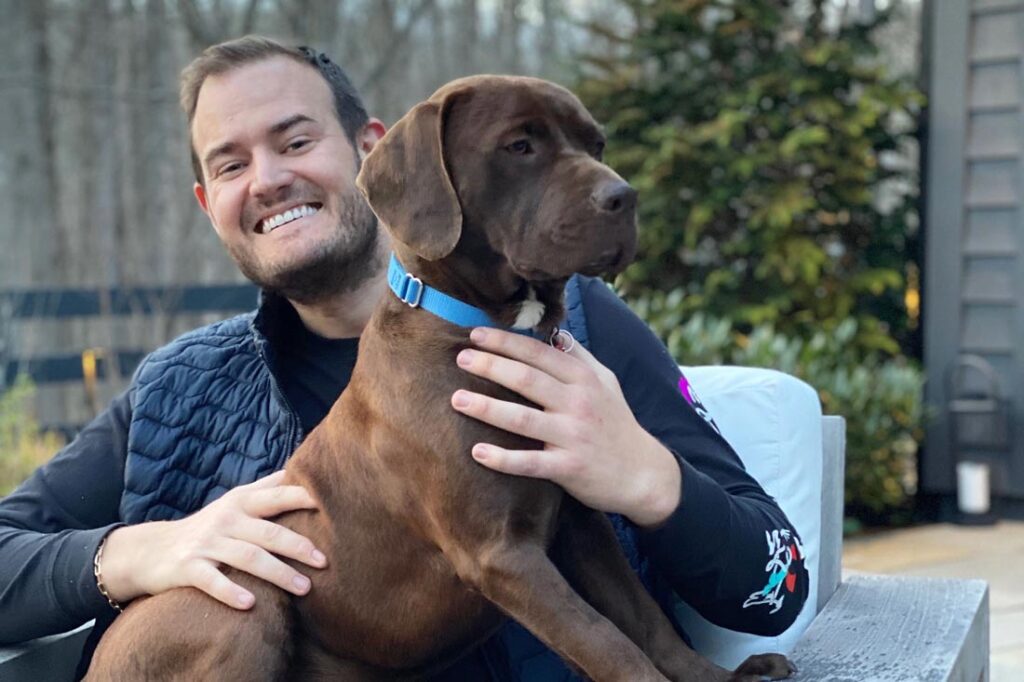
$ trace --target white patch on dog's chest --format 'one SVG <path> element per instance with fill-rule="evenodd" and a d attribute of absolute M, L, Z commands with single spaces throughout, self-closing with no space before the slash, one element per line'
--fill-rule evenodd
<path fill-rule="evenodd" d="M 530 286 L 527 299 L 522 302 L 520 310 L 512 326 L 516 329 L 530 329 L 536 326 L 542 320 L 545 310 L 545 305 L 537 300 L 535 291 Z"/>

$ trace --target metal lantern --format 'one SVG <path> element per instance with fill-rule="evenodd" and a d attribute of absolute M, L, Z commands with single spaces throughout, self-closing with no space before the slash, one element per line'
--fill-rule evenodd
<path fill-rule="evenodd" d="M 977 355 L 966 354 L 958 357 L 950 372 L 947 395 L 951 398 L 948 404 L 952 434 L 952 443 L 960 460 L 973 453 L 1002 453 L 1009 450 L 1010 436 L 1009 401 L 1003 398 L 996 372 L 988 361 Z M 980 375 L 980 388 L 966 389 L 966 383 L 969 372 Z"/>
<path fill-rule="evenodd" d="M 990 461 L 994 456 L 1008 451 L 1011 443 L 1010 402 L 1003 398 L 997 374 L 989 362 L 980 356 L 967 354 L 959 356 L 950 370 L 947 380 L 948 410 L 956 473 L 959 522 L 970 524 L 988 524 L 997 520 L 991 513 L 991 472 Z M 978 375 L 970 389 L 966 388 L 969 374 Z"/>

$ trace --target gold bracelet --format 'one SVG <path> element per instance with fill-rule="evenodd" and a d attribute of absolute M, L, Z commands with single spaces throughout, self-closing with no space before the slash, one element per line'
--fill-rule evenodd
<path fill-rule="evenodd" d="M 93 568 L 97 587 L 99 591 L 107 600 L 111 608 L 118 612 L 122 612 L 122 607 L 110 595 L 103 582 L 101 571 L 101 565 L 102 555 L 106 545 L 109 533 L 101 541 L 94 557 Z"/>

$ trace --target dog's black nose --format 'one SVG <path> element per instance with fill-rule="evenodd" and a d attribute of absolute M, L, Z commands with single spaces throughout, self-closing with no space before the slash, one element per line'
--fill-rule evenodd
<path fill-rule="evenodd" d="M 591 199 L 600 211 L 614 213 L 635 209 L 637 192 L 629 184 L 622 180 L 616 179 L 602 184 L 592 193 Z"/>

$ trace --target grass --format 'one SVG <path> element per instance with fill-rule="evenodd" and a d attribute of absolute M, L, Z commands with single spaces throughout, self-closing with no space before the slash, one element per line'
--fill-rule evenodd
<path fill-rule="evenodd" d="M 12 386 L 0 393 L 0 497 L 9 494 L 37 468 L 46 462 L 65 444 L 62 438 L 55 434 L 41 431 L 33 412 L 34 386 L 27 378 L 19 377 Z"/>

